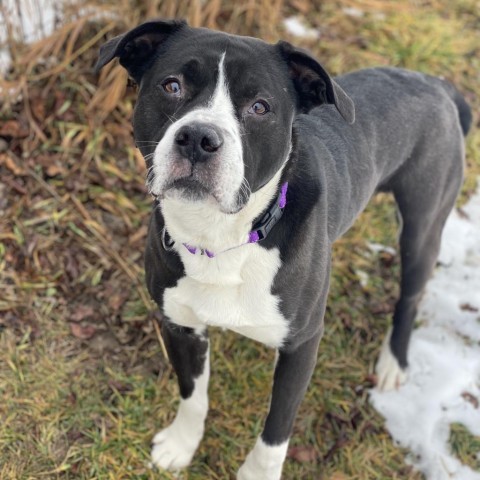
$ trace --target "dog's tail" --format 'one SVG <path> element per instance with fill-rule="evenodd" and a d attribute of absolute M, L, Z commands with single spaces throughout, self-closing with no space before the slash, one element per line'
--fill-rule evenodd
<path fill-rule="evenodd" d="M 464 135 L 465 137 L 468 133 L 472 124 L 472 112 L 471 108 L 467 102 L 464 97 L 454 85 L 442 79 L 442 84 L 445 89 L 455 104 L 458 110 L 459 120 Z"/>

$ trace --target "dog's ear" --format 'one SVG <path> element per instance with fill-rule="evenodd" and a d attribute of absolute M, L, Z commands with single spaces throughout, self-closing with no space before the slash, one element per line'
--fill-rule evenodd
<path fill-rule="evenodd" d="M 174 33 L 187 25 L 186 21 L 180 20 L 158 20 L 144 23 L 124 34 L 115 37 L 110 40 L 101 47 L 98 60 L 95 66 L 95 72 L 98 72 L 115 57 L 119 57 L 120 64 L 125 68 L 133 79 L 138 82 L 143 74 L 146 65 L 158 46 Z"/>
<path fill-rule="evenodd" d="M 299 107 L 303 112 L 307 112 L 316 106 L 323 104 L 333 104 L 342 116 L 349 124 L 353 124 L 355 120 L 355 109 L 353 101 L 345 92 L 330 76 L 317 60 L 305 51 L 294 47 L 287 42 L 281 41 L 276 44 L 281 54 L 287 63 L 299 100 Z"/>

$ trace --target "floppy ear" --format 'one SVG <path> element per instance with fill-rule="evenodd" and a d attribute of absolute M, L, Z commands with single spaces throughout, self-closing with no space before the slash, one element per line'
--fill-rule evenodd
<path fill-rule="evenodd" d="M 98 60 L 95 66 L 95 71 L 98 73 L 102 67 L 109 63 L 114 57 L 119 57 L 120 63 L 128 72 L 131 77 L 138 82 L 144 72 L 146 64 L 159 45 L 166 40 L 169 36 L 187 25 L 186 21 L 170 20 L 159 20 L 144 23 L 124 34 L 114 37 L 101 47 Z"/>
<path fill-rule="evenodd" d="M 330 76 L 317 60 L 307 53 L 293 46 L 287 42 L 281 41 L 276 44 L 280 51 L 282 56 L 287 63 L 299 100 L 299 104 L 300 108 L 303 112 L 307 112 L 316 106 L 323 104 L 333 104 L 342 116 L 349 124 L 353 124 L 355 120 L 355 109 L 353 101 L 345 92 Z"/>

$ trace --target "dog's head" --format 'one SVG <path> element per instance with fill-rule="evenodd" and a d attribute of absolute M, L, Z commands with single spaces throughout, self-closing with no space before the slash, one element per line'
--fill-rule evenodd
<path fill-rule="evenodd" d="M 149 188 L 154 195 L 180 198 L 186 201 L 213 201 L 222 213 L 238 212 L 247 202 L 251 193 L 261 188 L 283 167 L 290 154 L 293 122 L 296 115 L 324 103 L 333 104 L 347 122 L 354 122 L 354 109 L 352 101 L 313 57 L 285 42 L 271 45 L 257 39 L 230 35 L 205 29 L 191 28 L 183 21 L 150 21 L 112 39 L 102 47 L 96 69 L 101 68 L 117 56 L 139 87 L 138 98 L 133 119 L 135 140 L 147 162 Z"/>

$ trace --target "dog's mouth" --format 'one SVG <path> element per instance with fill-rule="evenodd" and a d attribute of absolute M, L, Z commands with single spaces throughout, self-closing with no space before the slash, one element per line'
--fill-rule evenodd
<path fill-rule="evenodd" d="M 173 180 L 166 185 L 161 194 L 155 194 L 151 192 L 153 197 L 158 201 L 162 199 L 168 198 L 190 202 L 209 201 L 214 202 L 221 211 L 226 214 L 234 214 L 241 210 L 244 204 L 238 196 L 233 206 L 226 206 L 222 200 L 220 193 L 192 176 Z"/>
<path fill-rule="evenodd" d="M 248 198 L 244 198 L 245 188 L 241 188 L 237 193 L 235 186 L 230 186 L 219 177 L 217 165 L 196 164 L 192 165 L 184 161 L 176 161 L 166 171 L 162 172 L 162 177 L 156 177 L 159 173 L 158 168 L 154 167 L 148 172 L 146 182 L 149 192 L 157 202 L 168 199 L 191 202 L 204 202 L 215 203 L 221 212 L 228 214 L 236 213 L 241 209 Z M 162 181 L 157 181 L 163 177 Z"/>
<path fill-rule="evenodd" d="M 167 195 L 169 191 L 176 191 L 182 196 L 189 200 L 200 200 L 211 194 L 210 190 L 200 181 L 192 176 L 188 176 L 190 177 L 186 177 L 175 179 L 167 184 L 164 190 L 164 195 Z"/>
<path fill-rule="evenodd" d="M 167 197 L 173 196 L 185 198 L 189 200 L 196 200 L 201 199 L 210 193 L 211 188 L 209 188 L 208 184 L 196 170 L 196 169 L 185 161 L 185 162 L 175 164 L 169 173 L 168 179 L 161 182 L 161 186 L 156 184 L 155 177 L 158 173 L 154 167 L 147 172 L 146 184 L 150 194 L 157 200 Z"/>

